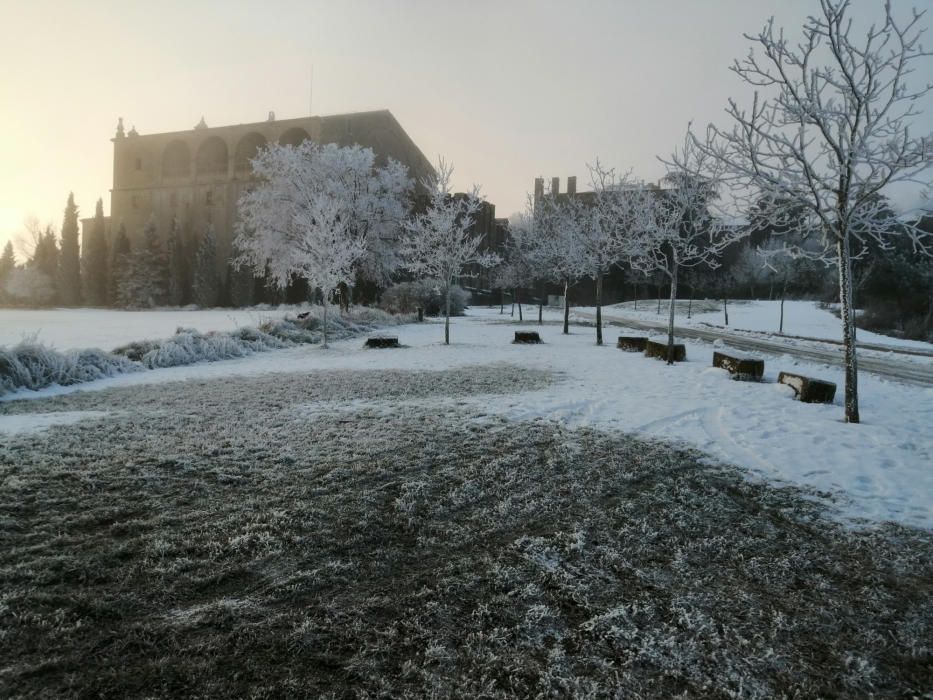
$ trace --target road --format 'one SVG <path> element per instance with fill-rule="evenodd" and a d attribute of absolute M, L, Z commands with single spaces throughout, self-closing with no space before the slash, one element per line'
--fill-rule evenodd
<path fill-rule="evenodd" d="M 843 366 L 844 362 L 841 344 L 817 339 L 803 339 L 808 345 L 803 345 L 793 342 L 801 339 L 784 339 L 774 336 L 758 336 L 734 333 L 712 327 L 706 328 L 675 326 L 675 333 L 678 337 L 708 341 L 721 339 L 733 348 L 790 356 L 832 365 Z M 892 357 L 880 357 L 863 352 L 858 355 L 859 370 L 914 384 L 933 386 L 933 363 L 929 364 Z M 667 323 L 628 317 L 617 313 L 603 311 L 603 321 L 654 332 L 667 330 Z M 911 350 L 903 352 L 898 349 L 868 344 L 859 344 L 860 348 L 866 350 L 882 350 L 891 354 L 919 355 L 933 358 L 933 353 Z M 595 319 L 595 313 L 574 311 L 578 317 Z"/>

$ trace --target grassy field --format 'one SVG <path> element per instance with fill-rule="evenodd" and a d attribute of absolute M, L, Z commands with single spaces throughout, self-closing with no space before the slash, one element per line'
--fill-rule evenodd
<path fill-rule="evenodd" d="M 444 371 L 338 371 L 175 383 L 0 404 L 0 412 L 109 411 L 109 416 L 0 442 L 0 696 L 5 697 L 616 697 L 910 697 L 933 689 L 933 535 L 892 525 L 854 532 L 830 521 L 804 492 L 749 482 L 733 467 L 713 463 L 697 453 L 625 436 L 564 428 L 545 421 L 518 423 L 467 413 L 457 401 L 468 395 L 528 391 L 553 381 L 549 374 L 503 365 Z"/>

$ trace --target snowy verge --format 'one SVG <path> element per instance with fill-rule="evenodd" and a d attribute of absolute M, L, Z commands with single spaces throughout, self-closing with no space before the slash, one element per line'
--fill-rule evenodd
<path fill-rule="evenodd" d="M 188 328 L 178 328 L 174 336 L 161 340 L 136 341 L 117 348 L 111 353 L 96 349 L 58 351 L 35 342 L 25 341 L 9 349 L 0 347 L 0 396 L 24 389 L 34 391 L 55 385 L 67 386 L 144 370 L 239 358 L 260 352 L 307 344 L 315 344 L 321 342 L 323 309 L 317 307 L 306 310 L 303 318 L 289 317 L 265 321 L 257 328 L 240 328 L 230 331 L 211 331 L 204 333 Z M 335 308 L 328 316 L 328 335 L 336 341 L 369 332 L 380 326 L 394 325 L 411 320 L 407 317 L 397 317 L 376 309 L 361 307 L 354 309 L 347 315 L 341 315 Z"/>

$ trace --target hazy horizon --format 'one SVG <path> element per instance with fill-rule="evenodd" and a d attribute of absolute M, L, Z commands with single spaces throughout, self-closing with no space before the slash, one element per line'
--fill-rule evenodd
<path fill-rule="evenodd" d="M 586 163 L 596 159 L 650 181 L 664 174 L 655 156 L 668 154 L 682 137 L 688 122 L 723 124 L 727 97 L 748 104 L 752 92 L 727 67 L 751 46 L 741 33 L 758 31 L 771 13 L 794 39 L 814 2 L 790 0 L 778 6 L 732 0 L 704 3 L 592 2 L 574 6 L 553 2 L 476 2 L 468 6 L 431 2 L 281 2 L 269 7 L 250 2 L 161 3 L 156 13 L 150 5 L 99 1 L 78 5 L 0 0 L 0 56 L 5 67 L 0 108 L 5 154 L 0 164 L 0 247 L 23 231 L 23 218 L 32 215 L 59 228 L 68 192 L 73 191 L 83 217 L 92 216 L 98 196 L 109 214 L 112 179 L 112 143 L 118 117 L 143 134 L 190 129 L 203 115 L 210 127 L 262 121 L 271 109 L 279 119 L 388 108 L 430 161 L 441 155 L 456 165 L 455 184 L 459 190 L 478 184 L 501 218 L 521 209 L 534 178 L 576 175 L 583 190 L 588 180 Z M 858 6 L 859 20 L 880 18 L 880 2 L 863 2 Z M 918 202 L 918 190 L 894 193 L 898 205 Z M 931 109 L 916 126 L 923 133 L 933 131 Z M 309 93 L 313 65 L 313 105 Z"/>

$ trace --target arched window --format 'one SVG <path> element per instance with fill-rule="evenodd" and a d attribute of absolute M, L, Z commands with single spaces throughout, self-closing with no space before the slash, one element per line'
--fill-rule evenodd
<path fill-rule="evenodd" d="M 248 173 L 251 169 L 250 161 L 255 157 L 258 151 L 266 145 L 266 138 L 260 134 L 255 132 L 251 132 L 243 137 L 240 141 L 237 146 L 235 157 L 235 169 L 237 173 Z"/>
<path fill-rule="evenodd" d="M 187 144 L 181 141 L 172 141 L 166 148 L 163 154 L 162 163 L 162 173 L 164 177 L 171 177 L 186 176 L 190 175 L 190 152 Z"/>
<path fill-rule="evenodd" d="M 197 159 L 197 172 L 199 175 L 208 174 L 224 174 L 227 172 L 228 156 L 228 150 L 224 141 L 217 136 L 213 136 L 202 143 L 198 150 Z"/>
<path fill-rule="evenodd" d="M 279 143 L 282 145 L 290 145 L 295 146 L 299 145 L 306 140 L 310 140 L 310 137 L 307 132 L 303 129 L 296 127 L 288 130 L 280 136 Z"/>

